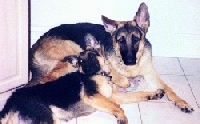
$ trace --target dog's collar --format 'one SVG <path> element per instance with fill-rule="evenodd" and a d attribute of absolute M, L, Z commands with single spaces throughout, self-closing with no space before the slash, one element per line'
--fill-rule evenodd
<path fill-rule="evenodd" d="M 108 75 L 110 74 L 104 71 L 99 71 L 101 72 L 96 73 L 96 75 L 100 75 L 105 77 L 109 80 L 107 81 L 110 81 L 112 80 L 112 76 Z M 78 72 L 81 73 L 85 74 L 80 68 L 78 68 Z M 87 75 L 88 74 L 86 74 L 86 75 Z"/>

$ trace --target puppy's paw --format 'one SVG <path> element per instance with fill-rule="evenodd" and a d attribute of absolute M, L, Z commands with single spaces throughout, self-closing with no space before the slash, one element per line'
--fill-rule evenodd
<path fill-rule="evenodd" d="M 165 93 L 163 89 L 158 89 L 155 93 L 150 96 L 147 97 L 149 101 L 150 100 L 156 100 L 161 99 L 164 95 Z"/>
<path fill-rule="evenodd" d="M 183 100 L 177 100 L 179 101 L 175 101 L 175 105 L 179 107 L 180 108 L 182 112 L 189 113 L 195 110 L 185 101 Z"/>

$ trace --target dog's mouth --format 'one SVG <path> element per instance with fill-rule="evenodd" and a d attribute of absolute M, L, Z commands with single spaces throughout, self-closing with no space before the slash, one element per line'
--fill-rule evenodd
<path fill-rule="evenodd" d="M 136 64 L 136 58 L 132 56 L 123 57 L 122 55 L 122 59 L 125 65 L 132 65 Z"/>
<path fill-rule="evenodd" d="M 110 81 L 112 80 L 112 75 L 111 77 L 110 73 L 103 71 L 102 71 L 98 73 L 102 76 L 105 76 L 109 82 Z"/>
<path fill-rule="evenodd" d="M 136 60 L 128 59 L 125 61 L 124 60 L 124 64 L 127 65 L 135 65 L 136 64 Z"/>

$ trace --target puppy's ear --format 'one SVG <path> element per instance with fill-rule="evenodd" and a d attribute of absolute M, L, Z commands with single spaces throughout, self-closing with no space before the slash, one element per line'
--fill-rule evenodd
<path fill-rule="evenodd" d="M 150 16 L 148 11 L 148 7 L 145 3 L 141 3 L 139 7 L 137 12 L 136 13 L 135 17 L 133 18 L 137 21 L 136 22 L 140 28 L 142 28 L 145 32 L 146 33 L 148 28 L 150 25 Z"/>
<path fill-rule="evenodd" d="M 65 59 L 61 60 L 61 62 L 69 62 L 71 64 L 73 65 L 71 66 L 78 67 L 78 56 L 72 55 L 71 56 L 67 56 L 63 58 Z"/>
<path fill-rule="evenodd" d="M 114 20 L 112 20 L 102 15 L 101 18 L 103 22 L 105 30 L 108 32 L 112 34 L 112 32 L 113 32 L 117 29 L 118 25 L 117 27 L 118 23 L 118 22 Z"/>
<path fill-rule="evenodd" d="M 98 42 L 94 36 L 92 34 L 88 33 L 89 34 L 86 34 L 84 38 L 87 48 L 93 48 L 97 50 L 100 49 L 100 42 Z"/>

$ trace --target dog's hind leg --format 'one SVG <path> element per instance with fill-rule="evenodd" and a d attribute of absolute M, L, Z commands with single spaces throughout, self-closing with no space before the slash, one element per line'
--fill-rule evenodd
<path fill-rule="evenodd" d="M 127 117 L 126 117 L 122 108 L 119 107 L 121 106 L 113 102 L 107 98 L 98 93 L 92 96 L 84 96 L 84 102 L 89 105 L 90 105 L 95 108 L 99 110 L 104 111 L 110 113 L 116 117 L 117 119 L 117 123 L 120 124 L 128 124 L 128 122 Z"/>
<path fill-rule="evenodd" d="M 67 62 L 58 62 L 58 63 L 54 69 L 50 72 L 48 74 L 44 75 L 40 82 L 40 83 L 44 83 L 49 82 L 55 80 L 64 75 L 68 73 L 75 72 L 78 70 L 77 68 L 73 67 L 73 65 Z"/>

